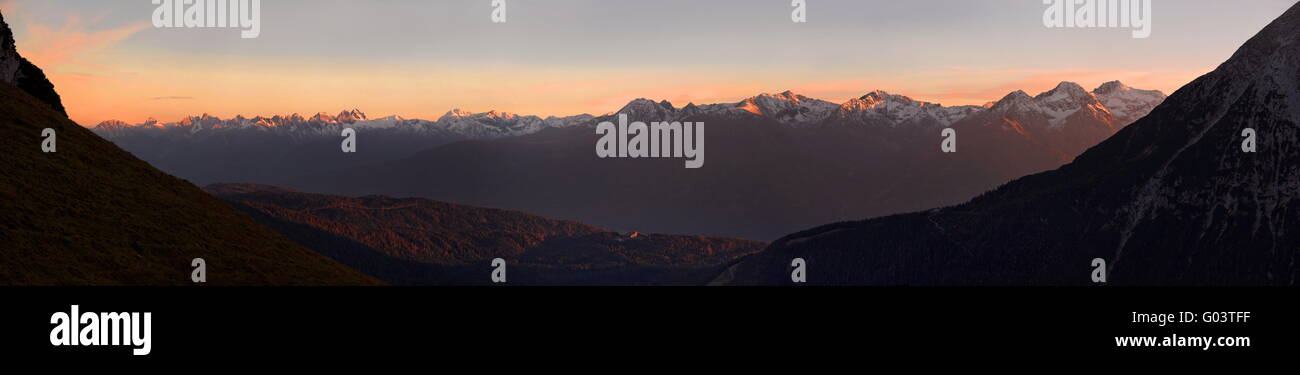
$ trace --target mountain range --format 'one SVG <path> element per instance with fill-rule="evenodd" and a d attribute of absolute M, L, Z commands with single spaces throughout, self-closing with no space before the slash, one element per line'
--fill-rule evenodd
<path fill-rule="evenodd" d="M 808 285 L 1081 285 L 1094 283 L 1103 270 L 1106 283 L 1120 285 L 1295 285 L 1299 276 L 1300 238 L 1291 228 L 1300 218 L 1300 154 L 1294 146 L 1300 142 L 1300 8 L 1297 4 L 1261 31 L 1216 69 L 1180 89 L 1149 114 L 1057 170 L 1024 177 L 962 205 L 907 214 L 827 225 L 785 236 L 762 253 L 747 258 L 714 281 L 719 284 L 789 285 L 792 259 L 805 259 Z"/>
<path fill-rule="evenodd" d="M 960 203 L 1018 177 L 1055 168 L 1127 125 L 1121 119 L 1138 117 L 1165 99 L 1160 92 L 1136 90 L 1114 81 L 1090 92 L 1068 82 L 1034 97 L 1019 91 L 986 106 L 949 107 L 877 91 L 838 105 L 788 92 L 759 95 L 737 103 L 677 106 L 665 101 L 635 100 L 616 112 L 636 121 L 705 121 L 709 164 L 701 170 L 684 171 L 679 164 L 665 159 L 598 159 L 592 150 L 598 138 L 593 129 L 597 121 L 616 121 L 614 114 L 599 116 L 581 125 L 544 128 L 536 133 L 513 137 L 448 143 L 398 159 L 361 166 L 338 168 L 289 180 L 282 185 L 309 191 L 353 196 L 372 194 L 422 197 L 463 204 L 521 210 L 550 217 L 580 221 L 621 230 L 747 238 L 766 240 L 818 224 L 919 210 Z M 960 146 L 955 154 L 942 153 L 943 128 L 956 129 Z"/>
<path fill-rule="evenodd" d="M 455 109 L 448 112 L 436 121 L 419 120 L 393 116 L 371 119 L 363 112 L 357 109 L 341 111 L 337 116 L 322 112 L 308 117 L 298 114 L 247 117 L 240 115 L 227 119 L 205 114 L 187 117 L 175 122 L 161 122 L 152 118 L 138 124 L 128 124 L 119 120 L 104 121 L 93 128 L 96 132 L 112 137 L 120 137 L 141 133 L 156 133 L 174 136 L 194 136 L 199 134 L 248 130 L 276 133 L 287 133 L 299 137 L 327 136 L 338 137 L 338 131 L 345 127 L 361 130 L 389 129 L 402 130 L 412 133 L 455 134 L 466 138 L 485 139 L 531 134 L 548 127 L 567 127 L 592 119 L 589 114 L 562 118 L 554 117 L 544 118 L 492 111 L 481 113 L 473 113 Z"/>
<path fill-rule="evenodd" d="M 454 109 L 435 122 L 391 116 L 372 119 L 359 110 L 353 109 L 333 115 L 324 112 L 307 117 L 298 114 L 246 117 L 241 115 L 226 119 L 204 114 L 166 123 L 151 119 L 139 124 L 129 124 L 116 120 L 105 121 L 95 126 L 94 131 L 154 165 L 187 180 L 201 184 L 221 182 L 253 182 L 275 184 L 287 182 L 290 177 L 321 172 L 344 167 L 368 165 L 398 159 L 432 147 L 463 140 L 490 139 L 535 133 L 543 128 L 571 126 L 591 119 L 587 115 L 559 118 L 543 118 L 500 112 L 470 113 Z M 359 135 L 358 153 L 346 154 L 340 152 L 341 133 L 344 128 L 353 128 Z"/>
<path fill-rule="evenodd" d="M 323 112 L 308 117 L 298 114 L 247 117 L 240 115 L 227 119 L 205 114 L 187 117 L 175 122 L 161 122 L 152 118 L 138 124 L 131 124 L 118 120 L 107 120 L 93 127 L 96 132 L 112 138 L 124 137 L 138 133 L 155 133 L 179 137 L 211 132 L 250 130 L 294 134 L 299 137 L 324 136 L 337 137 L 337 131 L 345 127 L 357 129 L 402 129 L 410 132 L 449 133 L 465 138 L 482 140 L 533 134 L 549 128 L 565 128 L 612 119 L 615 114 L 625 114 L 637 121 L 669 121 L 702 115 L 724 116 L 755 115 L 791 125 L 812 125 L 827 121 L 854 119 L 896 126 L 947 126 L 994 106 L 992 102 L 983 106 L 963 106 L 947 107 L 881 91 L 875 91 L 841 104 L 811 98 L 788 91 L 777 94 L 762 94 L 734 103 L 699 105 L 692 103 L 678 109 L 667 101 L 656 102 L 648 99 L 636 99 L 617 111 L 599 116 L 585 114 L 567 117 L 540 117 L 493 111 L 478 113 L 452 109 L 435 121 L 390 116 L 372 119 L 359 109 L 345 110 L 336 115 Z M 1111 81 L 1088 93 L 1075 83 L 1063 82 L 1063 87 L 1030 100 L 1037 110 L 1051 117 L 1056 125 L 1079 109 L 1092 106 L 1097 110 L 1111 113 L 1117 122 L 1128 123 L 1146 114 L 1166 97 L 1158 91 L 1133 89 L 1118 81 Z M 1020 91 L 1011 96 L 1029 96 Z"/>
<path fill-rule="evenodd" d="M 458 141 L 489 140 L 530 135 L 549 129 L 589 128 L 620 113 L 641 121 L 664 121 L 706 116 L 742 120 L 752 116 L 768 119 L 793 127 L 812 127 L 827 123 L 855 123 L 876 126 L 928 129 L 937 126 L 948 126 L 988 108 L 979 106 L 945 107 L 879 91 L 840 104 L 809 98 L 789 92 L 759 95 L 739 102 L 676 108 L 666 101 L 634 100 L 616 112 L 600 116 L 540 117 L 493 111 L 475 113 L 454 109 L 434 121 L 389 116 L 372 120 L 362 110 L 345 110 L 336 115 L 325 113 L 307 116 L 297 114 L 247 117 L 241 115 L 226 119 L 204 114 L 166 123 L 151 119 L 135 125 L 112 119 L 94 126 L 94 131 L 154 165 L 195 183 L 240 182 L 287 184 L 297 178 L 349 167 L 362 167 L 401 159 L 426 150 Z M 1115 81 L 1096 90 L 1093 98 L 1113 105 L 1116 125 L 1122 125 L 1158 104 L 1164 97 L 1160 92 L 1131 89 Z M 343 127 L 357 130 L 364 144 L 358 153 L 344 155 L 337 151 Z M 1093 136 L 1083 142 L 1099 141 Z"/>

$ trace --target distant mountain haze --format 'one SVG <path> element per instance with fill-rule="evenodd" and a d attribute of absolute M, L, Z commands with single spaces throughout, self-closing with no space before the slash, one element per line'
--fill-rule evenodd
<path fill-rule="evenodd" d="M 283 184 L 297 176 L 320 173 L 339 168 L 374 164 L 407 157 L 417 152 L 456 141 L 497 138 L 534 133 L 544 128 L 563 127 L 590 120 L 591 116 L 577 116 L 566 118 L 541 118 L 494 112 L 472 114 L 458 110 L 450 111 L 436 122 L 392 116 L 373 119 L 353 108 L 336 114 L 320 113 L 308 117 L 297 114 L 222 119 L 206 114 L 188 117 L 176 122 L 165 123 L 152 119 L 140 124 L 111 120 L 100 123 L 93 130 L 155 166 L 198 184 L 225 182 L 248 182 Z M 352 128 L 359 133 L 358 152 L 350 154 L 340 152 L 341 133 L 344 128 Z"/>

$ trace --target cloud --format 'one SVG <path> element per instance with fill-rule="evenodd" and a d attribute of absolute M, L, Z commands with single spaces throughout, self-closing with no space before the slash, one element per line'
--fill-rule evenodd
<path fill-rule="evenodd" d="M 26 58 L 47 69 L 57 69 L 70 66 L 86 68 L 97 68 L 99 64 L 95 63 L 97 53 L 109 49 L 118 43 L 149 27 L 148 23 L 140 23 L 114 28 L 92 31 L 79 15 L 69 15 L 63 25 L 56 28 L 46 25 L 28 24 L 26 28 L 26 40 L 19 44 L 20 51 Z"/>
<path fill-rule="evenodd" d="M 192 100 L 196 98 L 189 96 L 162 96 L 160 97 L 154 97 L 150 99 L 152 100 Z"/>

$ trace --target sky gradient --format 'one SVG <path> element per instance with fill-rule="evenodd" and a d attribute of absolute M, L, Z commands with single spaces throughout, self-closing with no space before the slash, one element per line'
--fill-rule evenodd
<path fill-rule="evenodd" d="M 168 122 L 204 112 L 219 116 L 330 112 L 356 108 L 374 117 L 389 115 L 435 119 L 454 107 L 476 112 L 495 110 L 543 116 L 610 113 L 634 98 L 666 99 L 676 104 L 734 102 L 759 93 L 789 91 L 837 102 L 880 89 L 946 105 L 984 104 L 1015 90 L 1039 93 L 1066 79 L 1093 88 L 1110 79 L 1169 93 L 1219 65 L 1247 39 L 1298 0 L 1154 0 L 1153 36 L 1136 40 L 1122 29 L 1047 29 L 1042 21 L 1044 6 L 1041 0 L 808 0 L 808 23 L 790 22 L 790 0 L 508 0 L 508 23 L 491 23 L 491 0 L 263 0 L 261 36 L 244 40 L 232 29 L 155 29 L 150 20 L 155 7 L 147 0 L 0 0 L 0 10 L 14 29 L 20 52 L 45 70 L 62 96 L 72 119 L 88 127 L 112 118 L 137 123 L 151 117 Z"/>

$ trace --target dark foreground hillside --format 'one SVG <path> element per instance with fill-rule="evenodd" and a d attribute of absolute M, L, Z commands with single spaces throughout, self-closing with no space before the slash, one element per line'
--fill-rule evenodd
<path fill-rule="evenodd" d="M 90 132 L 10 85 L 0 83 L 0 149 L 4 156 L 0 171 L 0 285 L 167 285 L 190 284 L 191 260 L 202 257 L 207 263 L 210 285 L 272 285 L 371 284 L 377 281 L 292 243 L 188 183 L 157 170 Z M 43 153 L 41 148 L 43 128 L 53 128 L 57 133 L 57 153 Z"/>

